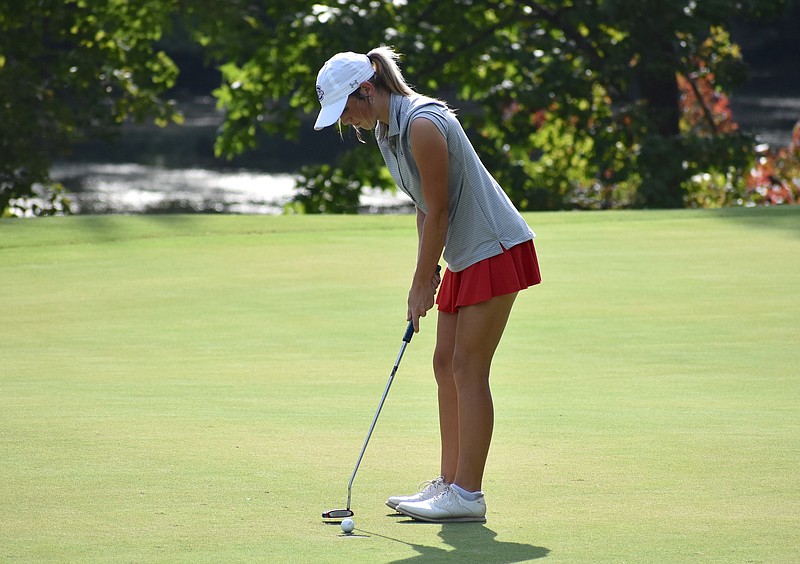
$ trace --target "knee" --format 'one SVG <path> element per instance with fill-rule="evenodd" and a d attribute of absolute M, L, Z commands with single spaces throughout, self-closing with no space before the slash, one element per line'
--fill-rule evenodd
<path fill-rule="evenodd" d="M 475 386 L 484 387 L 488 382 L 489 372 L 488 367 L 468 353 L 456 351 L 452 359 L 452 372 L 455 385 L 459 388 L 465 388 Z"/>
<path fill-rule="evenodd" d="M 435 350 L 433 358 L 433 368 L 435 377 L 437 382 L 440 386 L 444 385 L 451 386 L 453 385 L 453 359 L 451 355 L 438 350 Z"/>

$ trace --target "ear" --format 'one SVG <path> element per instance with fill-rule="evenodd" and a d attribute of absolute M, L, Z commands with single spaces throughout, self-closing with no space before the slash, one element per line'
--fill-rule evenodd
<path fill-rule="evenodd" d="M 362 96 L 371 96 L 375 94 L 375 88 L 373 84 L 367 81 L 360 83 L 360 88 Z"/>

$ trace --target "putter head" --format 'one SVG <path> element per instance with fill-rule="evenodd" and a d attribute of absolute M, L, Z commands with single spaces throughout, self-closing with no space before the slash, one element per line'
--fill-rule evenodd
<path fill-rule="evenodd" d="M 355 514 L 349 509 L 334 509 L 322 513 L 322 519 L 343 519 L 349 517 L 351 517 Z"/>

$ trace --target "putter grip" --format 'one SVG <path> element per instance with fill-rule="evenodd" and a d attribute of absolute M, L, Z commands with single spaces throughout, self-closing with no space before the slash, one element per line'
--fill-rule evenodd
<path fill-rule="evenodd" d="M 413 321 L 409 321 L 407 328 L 402 340 L 406 342 L 406 343 L 410 343 L 414 333 Z M 441 265 L 437 264 L 435 272 L 438 275 L 441 271 Z"/>
<path fill-rule="evenodd" d="M 409 321 L 408 325 L 402 340 L 406 342 L 406 343 L 410 343 L 411 340 L 414 333 L 413 321 Z"/>

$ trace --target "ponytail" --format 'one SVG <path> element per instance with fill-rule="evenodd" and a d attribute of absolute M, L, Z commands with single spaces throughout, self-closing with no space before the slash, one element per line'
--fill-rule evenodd
<path fill-rule="evenodd" d="M 383 46 L 371 50 L 367 54 L 375 70 L 375 75 L 371 81 L 377 88 L 385 90 L 389 92 L 405 96 L 409 96 L 415 94 L 414 90 L 407 84 L 397 63 L 401 56 L 390 47 Z"/>

